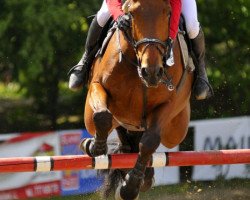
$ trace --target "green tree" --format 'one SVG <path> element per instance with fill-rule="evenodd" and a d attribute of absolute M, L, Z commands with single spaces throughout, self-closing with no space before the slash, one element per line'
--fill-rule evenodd
<path fill-rule="evenodd" d="M 84 41 L 88 27 L 89 20 L 87 16 L 94 14 L 101 2 L 94 0 L 75 1 L 71 0 L 59 0 L 61 1 L 51 0 L 34 1 L 26 0 L 2 0 L 0 3 L 1 10 L 0 17 L 0 63 L 6 67 L 14 66 L 14 80 L 19 82 L 26 92 L 26 96 L 34 98 L 35 113 L 44 115 L 50 120 L 51 128 L 56 128 L 56 120 L 58 116 L 59 82 L 67 80 L 67 72 L 70 66 L 76 63 L 82 53 Z"/>
<path fill-rule="evenodd" d="M 215 95 L 213 99 L 203 102 L 194 102 L 194 112 L 193 117 L 195 118 L 233 116 L 246 115 L 250 115 L 250 97 L 249 93 L 250 83 L 250 77 L 248 76 L 250 72 L 250 21 L 250 1 L 246 0 L 228 0 L 230 1 L 216 0 L 211 1 L 203 0 L 198 0 L 199 17 L 206 36 L 208 69 L 211 80 L 215 90 Z M 203 107 L 209 105 L 208 109 L 203 110 Z"/>
<path fill-rule="evenodd" d="M 2 72 L 8 69 L 13 72 L 13 79 L 21 85 L 22 92 L 27 98 L 32 100 L 32 108 L 27 107 L 13 110 L 10 115 L 8 109 L 4 116 L 0 116 L 1 129 L 2 124 L 9 127 L 8 131 L 18 131 L 18 124 L 26 119 L 27 123 L 22 129 L 47 129 L 66 128 L 61 125 L 59 126 L 58 120 L 61 115 L 77 114 L 79 117 L 83 112 L 83 92 L 73 93 L 66 89 L 68 68 L 77 62 L 82 53 L 88 27 L 91 19 L 87 17 L 96 13 L 102 2 L 101 0 L 59 0 L 32 0 L 0 0 L 0 78 L 2 78 Z M 204 102 L 193 101 L 193 119 L 210 118 L 250 114 L 250 96 L 248 91 L 250 87 L 249 72 L 250 74 L 250 36 L 250 22 L 249 18 L 250 10 L 250 0 L 198 0 L 199 19 L 206 35 L 208 67 L 208 74 L 215 91 L 215 98 Z M 8 108 L 12 107 L 8 104 Z"/>

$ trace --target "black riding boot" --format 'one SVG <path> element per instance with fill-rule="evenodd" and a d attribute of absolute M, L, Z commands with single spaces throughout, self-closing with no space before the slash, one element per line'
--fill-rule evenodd
<path fill-rule="evenodd" d="M 201 28 L 200 31 L 197 37 L 191 40 L 192 46 L 192 50 L 196 58 L 197 63 L 196 68 L 196 74 L 193 91 L 196 99 L 199 100 L 203 100 L 208 98 L 212 96 L 213 94 L 213 90 L 210 84 L 209 83 L 206 71 L 205 60 L 205 43 L 204 34 Z"/>
<path fill-rule="evenodd" d="M 98 41 L 102 32 L 103 28 L 104 27 L 99 26 L 98 21 L 97 23 L 97 18 L 95 17 L 92 22 L 89 29 L 86 41 L 85 47 L 85 51 L 81 59 L 77 65 L 71 68 L 68 74 L 70 75 L 69 82 L 69 88 L 72 89 L 78 89 L 80 88 L 88 82 L 88 75 L 93 61 L 98 50 Z"/>

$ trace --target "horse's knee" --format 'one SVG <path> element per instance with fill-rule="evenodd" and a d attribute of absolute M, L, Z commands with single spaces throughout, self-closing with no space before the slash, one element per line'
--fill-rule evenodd
<path fill-rule="evenodd" d="M 143 171 L 144 171 L 146 166 L 152 155 L 156 150 L 160 144 L 161 139 L 159 134 L 146 134 L 145 136 L 144 134 L 140 142 L 139 147 L 140 151 L 140 155 L 137 162 L 138 166 L 135 166 L 139 169 Z"/>
<path fill-rule="evenodd" d="M 97 133 L 102 133 L 107 134 L 110 130 L 112 127 L 112 121 L 113 117 L 111 113 L 107 110 L 102 110 L 104 111 L 99 111 L 94 113 L 93 115 L 93 119 L 96 129 Z"/>
<path fill-rule="evenodd" d="M 143 136 L 140 142 L 140 152 L 142 153 L 146 153 L 150 154 L 154 153 L 157 148 L 159 147 L 161 140 L 160 134 L 156 133 L 154 134 L 151 133 L 147 134 L 143 135 Z"/>

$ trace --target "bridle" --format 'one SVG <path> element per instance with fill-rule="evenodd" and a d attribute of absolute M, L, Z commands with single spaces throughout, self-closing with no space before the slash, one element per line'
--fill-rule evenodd
<path fill-rule="evenodd" d="M 138 52 L 138 48 L 142 45 L 145 45 L 143 49 L 142 54 L 143 55 L 148 47 L 154 45 L 163 57 L 166 52 L 168 47 L 166 42 L 164 42 L 158 39 L 152 38 L 144 38 L 137 42 L 135 40 L 134 43 L 135 41 L 134 45 L 136 52 Z M 159 44 L 164 50 L 163 51 L 159 48 Z"/>
<path fill-rule="evenodd" d="M 144 38 L 138 41 L 135 40 L 132 35 L 131 30 L 131 29 L 128 31 L 119 29 L 119 27 L 117 27 L 118 34 L 117 35 L 118 39 L 118 43 L 119 47 L 118 48 L 121 55 L 120 58 L 122 57 L 126 58 L 123 53 L 121 49 L 120 39 L 120 35 L 119 30 L 123 31 L 125 37 L 128 42 L 133 48 L 137 58 L 137 63 L 133 62 L 133 65 L 137 65 L 136 66 L 138 69 L 139 67 L 138 72 L 141 71 L 141 59 L 146 51 L 150 46 L 154 46 L 159 52 L 163 59 L 163 60 L 166 59 L 166 53 L 168 50 L 169 46 L 166 39 L 166 41 L 163 41 L 156 38 Z M 138 50 L 140 46 L 144 45 L 141 56 L 140 58 L 139 55 Z M 131 13 L 129 12 L 126 14 L 129 16 L 130 22 L 132 21 L 133 17 Z M 163 66 L 165 66 L 165 62 L 163 62 Z M 140 72 L 139 75 L 141 74 Z"/>
<path fill-rule="evenodd" d="M 131 27 L 129 31 L 124 30 L 120 29 L 117 25 L 116 31 L 117 30 L 118 51 L 119 51 L 119 62 L 122 62 L 123 57 L 127 62 L 128 62 L 134 66 L 137 67 L 138 74 L 142 81 L 146 82 L 145 81 L 142 76 L 142 71 L 141 60 L 143 56 L 146 51 L 150 46 L 154 46 L 159 52 L 162 57 L 162 60 L 164 68 L 166 68 L 167 67 L 164 61 L 165 59 L 166 61 L 166 53 L 168 50 L 169 46 L 166 39 L 166 41 L 163 41 L 156 38 L 144 38 L 138 41 L 136 41 L 133 37 L 131 31 Z M 122 31 L 128 43 L 132 46 L 136 56 L 136 61 L 132 60 L 125 56 L 123 52 L 121 47 L 120 36 L 120 31 Z M 143 101 L 143 109 L 141 125 L 146 131 L 147 129 L 147 108 L 146 110 L 147 104 L 147 90 L 146 86 L 142 83 Z M 144 45 L 141 57 L 139 57 L 138 49 L 143 45 Z M 166 77 L 167 75 L 167 81 L 172 85 L 172 81 L 170 77 L 170 80 L 165 70 L 164 71 Z M 128 15 L 130 19 L 130 24 L 133 17 L 131 13 L 128 12 L 127 15 Z"/>

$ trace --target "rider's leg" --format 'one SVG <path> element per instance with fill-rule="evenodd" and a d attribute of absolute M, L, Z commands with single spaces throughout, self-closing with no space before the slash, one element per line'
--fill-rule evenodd
<path fill-rule="evenodd" d="M 202 100 L 208 98 L 212 96 L 213 92 L 211 85 L 209 83 L 206 71 L 205 58 L 205 43 L 204 34 L 201 28 L 200 29 L 199 34 L 195 38 L 191 40 L 192 46 L 192 50 L 197 60 L 196 79 L 194 85 L 194 89 L 193 87 L 194 94 L 197 100 Z"/>
<path fill-rule="evenodd" d="M 88 79 L 88 71 L 89 71 L 96 54 L 98 50 L 98 41 L 101 35 L 103 28 L 106 24 L 108 21 L 110 17 L 110 13 L 107 6 L 106 1 L 107 0 L 104 0 L 101 8 L 98 12 L 96 17 L 93 20 L 90 26 L 87 37 L 85 47 L 85 51 L 81 59 L 78 64 L 71 69 L 69 73 L 70 74 L 69 83 L 69 88 L 72 89 L 76 89 L 80 88 L 87 83 Z"/>
<path fill-rule="evenodd" d="M 185 19 L 187 30 L 188 35 L 191 40 L 192 46 L 192 50 L 195 56 L 197 61 L 196 78 L 194 86 L 194 94 L 197 100 L 202 100 L 207 98 L 211 96 L 213 92 L 208 80 L 206 71 L 205 58 L 205 43 L 204 34 L 200 26 L 197 15 L 197 9 L 196 0 L 182 0 L 182 12 Z"/>

